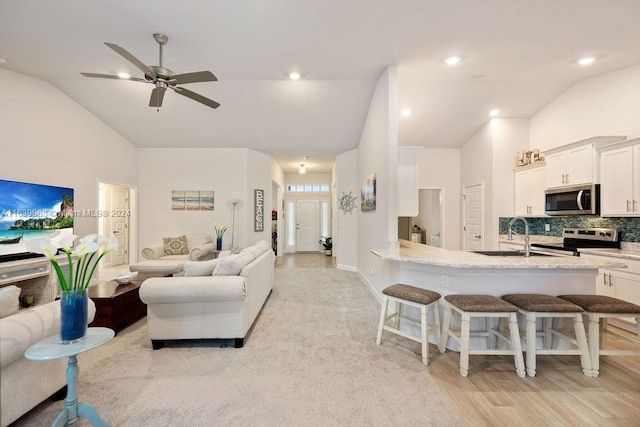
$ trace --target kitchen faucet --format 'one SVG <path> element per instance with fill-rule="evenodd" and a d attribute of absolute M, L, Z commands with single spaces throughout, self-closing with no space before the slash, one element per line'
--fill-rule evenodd
<path fill-rule="evenodd" d="M 525 225 L 525 241 L 524 245 L 525 251 L 525 257 L 530 257 L 531 250 L 530 249 L 529 231 L 529 227 L 528 223 L 525 218 L 521 217 L 514 217 L 509 224 L 508 236 L 508 240 L 513 240 L 513 235 L 512 227 L 515 221 L 519 219 L 523 221 Z"/>

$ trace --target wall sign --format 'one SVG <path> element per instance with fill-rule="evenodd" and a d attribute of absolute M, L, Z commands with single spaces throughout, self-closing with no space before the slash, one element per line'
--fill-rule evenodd
<path fill-rule="evenodd" d="M 254 189 L 254 232 L 260 232 L 264 231 L 264 190 L 258 189 Z"/>

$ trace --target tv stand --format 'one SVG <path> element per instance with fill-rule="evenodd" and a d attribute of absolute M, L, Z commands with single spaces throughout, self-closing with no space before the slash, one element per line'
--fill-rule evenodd
<path fill-rule="evenodd" d="M 44 257 L 44 255 L 36 253 L 30 252 L 22 252 L 20 253 L 16 253 L 10 254 L 0 255 L 0 263 L 17 261 L 29 259 Z"/>
<path fill-rule="evenodd" d="M 14 285 L 21 288 L 21 296 L 28 295 L 33 295 L 34 299 L 34 305 L 44 304 L 55 300 L 58 286 L 57 281 L 53 279 L 52 270 L 49 260 L 46 257 L 33 254 L 37 256 L 26 259 L 22 258 L 18 260 L 0 263 L 0 287 Z M 66 257 L 61 257 L 58 261 L 64 269 L 66 262 Z"/>

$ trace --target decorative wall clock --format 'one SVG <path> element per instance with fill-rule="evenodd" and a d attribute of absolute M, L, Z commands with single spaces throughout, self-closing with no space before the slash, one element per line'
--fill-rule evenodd
<path fill-rule="evenodd" d="M 338 199 L 339 205 L 339 209 L 343 210 L 343 214 L 350 213 L 350 215 L 352 211 L 355 207 L 356 209 L 355 202 L 357 198 L 357 197 L 353 196 L 351 191 L 347 194 L 343 192 L 343 195 Z"/>

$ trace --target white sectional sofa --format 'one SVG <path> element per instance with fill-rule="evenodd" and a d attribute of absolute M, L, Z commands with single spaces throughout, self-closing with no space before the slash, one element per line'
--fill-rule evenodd
<path fill-rule="evenodd" d="M 274 285 L 274 270 L 275 256 L 267 242 L 261 241 L 237 254 L 232 255 L 223 251 L 217 259 L 201 262 L 185 262 L 184 267 L 185 277 L 150 278 L 143 283 L 140 290 L 140 298 L 147 306 L 148 333 L 154 349 L 161 348 L 166 340 L 203 339 L 234 339 L 235 347 L 242 347 L 246 337 Z"/>
<path fill-rule="evenodd" d="M 164 243 L 153 245 L 143 248 L 142 255 L 146 260 L 159 260 L 174 261 L 178 260 L 185 261 L 201 261 L 213 259 L 215 256 L 216 243 L 212 241 L 211 236 L 206 234 L 188 234 L 190 235 L 178 236 L 175 237 L 185 237 L 187 252 L 180 254 L 170 254 L 166 253 L 165 247 Z"/>
<path fill-rule="evenodd" d="M 24 352 L 33 344 L 49 336 L 58 334 L 60 330 L 60 301 L 55 301 L 20 310 L 16 313 L 0 319 L 0 401 L 0 426 L 5 427 L 58 391 L 66 385 L 66 374 L 67 357 L 50 361 L 31 361 L 24 358 Z M 89 298 L 88 323 L 92 321 L 95 315 L 95 305 Z"/>

